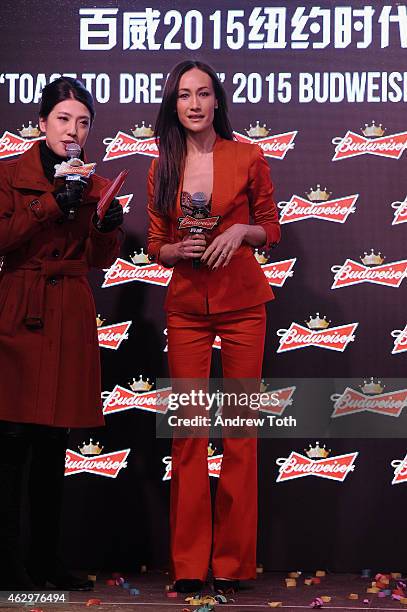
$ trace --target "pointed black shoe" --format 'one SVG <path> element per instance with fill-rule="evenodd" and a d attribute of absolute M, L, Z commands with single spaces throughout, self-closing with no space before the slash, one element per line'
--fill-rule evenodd
<path fill-rule="evenodd" d="M 240 584 L 239 580 L 232 580 L 216 579 L 215 577 L 213 586 L 216 593 L 227 595 L 225 594 L 232 594 L 239 590 Z"/>
<path fill-rule="evenodd" d="M 204 584 L 201 580 L 197 579 L 180 579 L 174 582 L 174 590 L 180 593 L 195 593 L 199 592 L 204 588 Z"/>
<path fill-rule="evenodd" d="M 94 585 L 92 581 L 78 577 L 69 573 L 64 574 L 60 574 L 52 575 L 47 576 L 46 581 L 52 585 L 56 588 L 60 590 L 73 591 L 93 591 Z"/>
<path fill-rule="evenodd" d="M 43 570 L 37 570 L 31 566 L 29 569 L 29 574 L 36 586 L 44 588 L 48 583 L 57 589 L 68 591 L 89 591 L 93 590 L 94 586 L 93 582 L 76 576 L 71 574 L 61 563 L 57 561 L 53 569 L 47 571 Z"/>

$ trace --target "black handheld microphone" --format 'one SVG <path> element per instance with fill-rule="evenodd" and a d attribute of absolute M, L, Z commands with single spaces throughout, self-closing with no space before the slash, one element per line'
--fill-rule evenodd
<path fill-rule="evenodd" d="M 73 158 L 79 158 L 81 151 L 81 146 L 73 142 L 66 145 L 66 152 L 68 160 L 68 164 Z M 80 181 L 81 177 L 77 174 L 74 174 L 65 176 L 65 182 L 67 190 L 68 192 L 75 183 L 73 182 Z M 75 219 L 76 213 L 76 208 L 71 207 L 68 214 L 68 219 L 71 220 Z"/>
<path fill-rule="evenodd" d="M 191 216 L 196 219 L 205 218 L 209 216 L 210 214 L 209 206 L 207 204 L 207 198 L 204 192 L 196 192 L 191 195 L 191 199 L 190 203 L 191 209 Z M 201 265 L 200 255 L 199 257 L 195 257 L 192 261 L 192 267 L 195 269 L 199 269 Z M 203 228 L 191 228 L 189 233 L 203 233 Z"/>

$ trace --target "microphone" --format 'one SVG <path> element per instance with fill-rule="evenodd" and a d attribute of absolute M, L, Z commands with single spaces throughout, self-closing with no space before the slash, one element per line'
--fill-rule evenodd
<path fill-rule="evenodd" d="M 81 152 L 81 147 L 76 143 L 73 142 L 66 145 L 66 152 L 69 164 L 73 159 L 79 158 Z M 65 180 L 67 191 L 69 191 L 70 187 L 74 185 L 73 181 L 80 181 L 81 177 L 77 174 L 74 174 L 65 176 Z M 76 208 L 73 207 L 69 210 L 68 217 L 69 220 L 73 220 L 76 215 Z"/>
<path fill-rule="evenodd" d="M 191 195 L 191 199 L 190 203 L 191 209 L 191 216 L 196 219 L 207 218 L 210 214 L 210 210 L 207 204 L 207 198 L 205 193 L 201 192 L 196 192 Z M 192 267 L 195 269 L 199 269 L 201 265 L 200 257 L 195 257 L 192 261 Z M 189 233 L 203 233 L 203 228 L 191 228 Z"/>

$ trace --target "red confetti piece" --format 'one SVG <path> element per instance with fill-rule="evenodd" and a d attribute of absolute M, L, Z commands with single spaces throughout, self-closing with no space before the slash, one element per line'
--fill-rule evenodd
<path fill-rule="evenodd" d="M 99 599 L 89 599 L 86 603 L 86 607 L 88 607 L 96 605 L 101 605 L 101 600 Z"/>

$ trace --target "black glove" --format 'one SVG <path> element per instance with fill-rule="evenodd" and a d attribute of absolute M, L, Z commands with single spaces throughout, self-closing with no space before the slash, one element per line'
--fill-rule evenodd
<path fill-rule="evenodd" d="M 96 226 L 98 230 L 104 233 L 109 232 L 118 227 L 123 223 L 123 208 L 117 198 L 114 198 L 101 221 L 96 218 Z"/>
<path fill-rule="evenodd" d="M 55 199 L 58 205 L 65 216 L 73 218 L 76 210 L 77 210 L 82 202 L 83 192 L 87 183 L 82 179 L 79 180 L 67 181 L 53 193 Z"/>

